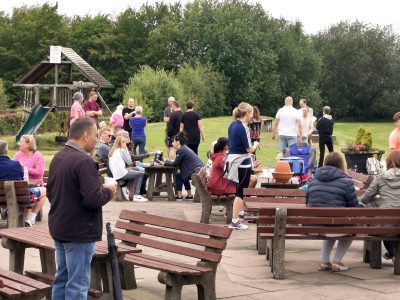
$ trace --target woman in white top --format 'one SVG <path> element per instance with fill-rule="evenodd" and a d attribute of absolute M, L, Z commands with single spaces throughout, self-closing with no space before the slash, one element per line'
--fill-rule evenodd
<path fill-rule="evenodd" d="M 127 148 L 127 143 L 130 141 L 129 137 L 122 136 L 118 136 L 115 141 L 109 153 L 109 167 L 113 175 L 113 178 L 117 180 L 122 180 L 126 181 L 129 189 L 129 196 L 130 198 L 134 192 L 133 201 L 136 202 L 145 202 L 149 200 L 140 195 L 140 192 L 144 174 L 143 172 L 127 167 L 132 164 L 132 161 L 129 152 Z"/>

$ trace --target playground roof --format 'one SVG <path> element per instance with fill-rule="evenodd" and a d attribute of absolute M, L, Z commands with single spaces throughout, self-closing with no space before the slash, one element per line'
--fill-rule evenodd
<path fill-rule="evenodd" d="M 90 81 L 94 83 L 100 88 L 111 88 L 114 86 L 97 71 L 91 66 L 71 48 L 61 47 L 62 60 L 61 64 L 66 63 L 70 63 L 86 78 Z M 16 84 L 34 84 L 38 82 L 44 75 L 54 68 L 55 64 L 49 62 L 48 55 L 43 60 L 36 64 L 33 68 L 20 78 L 16 82 Z"/>

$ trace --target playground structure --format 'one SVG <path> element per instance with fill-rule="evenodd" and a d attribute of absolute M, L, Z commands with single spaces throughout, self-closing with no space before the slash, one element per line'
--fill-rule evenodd
<path fill-rule="evenodd" d="M 24 95 L 23 104 L 24 110 L 28 115 L 16 136 L 17 142 L 23 134 L 35 134 L 38 129 L 50 112 L 60 113 L 61 112 L 69 112 L 72 102 L 72 95 L 78 91 L 83 93 L 86 99 L 91 90 L 97 90 L 102 108 L 111 113 L 109 108 L 99 92 L 101 88 L 111 88 L 114 86 L 96 70 L 91 66 L 71 48 L 61 47 L 61 63 L 51 63 L 48 55 L 34 66 L 27 73 L 17 80 L 14 86 L 24 88 Z"/>

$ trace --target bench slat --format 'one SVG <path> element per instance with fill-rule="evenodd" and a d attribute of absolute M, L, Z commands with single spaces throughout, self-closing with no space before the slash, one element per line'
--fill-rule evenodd
<path fill-rule="evenodd" d="M 0 289 L 0 295 L 2 295 L 6 297 L 11 299 L 20 298 L 21 294 L 20 291 L 15 290 L 10 288 L 6 286 L 7 287 L 1 288 Z"/>
<path fill-rule="evenodd" d="M 272 203 L 286 203 L 301 204 L 305 205 L 305 198 L 293 198 L 273 197 L 244 197 L 244 202 L 248 203 L 249 202 L 253 202 Z"/>
<path fill-rule="evenodd" d="M 158 216 L 126 210 L 122 210 L 120 214 L 121 219 L 129 220 L 133 220 L 136 222 L 140 222 L 148 224 L 156 225 L 168 228 L 180 230 L 183 229 L 188 232 L 189 232 L 207 235 L 215 237 L 225 238 L 229 238 L 232 232 L 231 229 L 227 228 L 219 227 L 211 225 L 198 223 L 194 222 L 184 221 Z"/>
<path fill-rule="evenodd" d="M 321 225 L 339 225 L 343 224 L 372 225 L 390 224 L 391 225 L 400 224 L 400 217 L 383 217 L 379 216 L 375 217 L 299 217 L 293 216 L 287 218 L 286 224 L 293 224 L 314 225 L 312 224 Z M 263 223 L 270 219 L 262 219 Z"/>
<path fill-rule="evenodd" d="M 50 286 L 29 278 L 20 274 L 8 270 L 2 269 L 0 269 L 0 275 L 2 278 L 6 278 L 23 283 L 26 285 L 37 288 L 38 289 L 45 289 L 50 288 Z"/>
<path fill-rule="evenodd" d="M 167 230 L 143 225 L 134 223 L 129 223 L 118 220 L 115 226 L 117 228 L 123 229 L 136 232 L 155 236 L 188 243 L 209 247 L 211 248 L 222 249 L 222 250 L 226 248 L 226 241 L 206 238 L 177 232 Z"/>
<path fill-rule="evenodd" d="M 17 282 L 8 278 L 0 276 L 0 278 L 3 282 L 5 286 L 14 290 L 18 291 L 24 295 L 30 295 L 35 293 L 36 292 L 36 288 L 24 284 L 20 282 Z"/>
<path fill-rule="evenodd" d="M 336 240 L 340 237 L 340 240 L 356 240 L 377 241 L 381 241 L 382 237 L 378 236 L 366 235 L 349 235 L 338 237 L 331 237 L 323 235 L 297 235 L 292 234 L 285 236 L 285 239 L 309 240 Z M 261 233 L 258 235 L 262 238 L 267 239 L 273 239 L 275 234 L 271 233 Z M 400 238 L 396 237 L 386 237 L 383 239 L 387 240 L 392 241 L 400 241 Z"/>
<path fill-rule="evenodd" d="M 270 188 L 246 188 L 242 191 L 244 192 L 244 196 L 270 196 L 274 197 L 278 196 L 285 197 L 305 197 L 306 195 L 306 190 L 294 189 L 286 189 L 282 188 L 278 189 Z"/>
<path fill-rule="evenodd" d="M 199 276 L 203 273 L 201 271 L 195 270 L 192 269 L 165 263 L 153 260 L 154 259 L 148 259 L 144 258 L 134 255 L 129 255 L 125 257 L 124 261 L 130 263 L 144 267 L 161 271 L 178 274 L 185 275 Z"/>
<path fill-rule="evenodd" d="M 391 216 L 393 217 L 400 216 L 400 208 L 338 208 L 331 207 L 321 208 L 310 207 L 306 208 L 291 208 L 287 210 L 288 216 L 324 216 L 328 217 L 341 216 L 362 216 L 366 217 L 381 216 Z"/>
<path fill-rule="evenodd" d="M 400 227 L 358 227 L 352 226 L 348 227 L 342 226 L 332 227 L 320 226 L 322 227 L 313 226 L 302 226 L 296 227 L 286 226 L 286 234 L 299 234 L 322 233 L 320 234 L 328 233 L 334 233 L 363 234 L 379 235 L 382 234 L 400 234 Z"/>
<path fill-rule="evenodd" d="M 147 246 L 153 248 L 171 252 L 192 257 L 210 261 L 215 262 L 220 262 L 222 255 L 215 253 L 205 251 L 177 245 L 170 244 L 165 242 L 158 241 L 153 239 L 145 238 L 133 235 L 128 235 L 114 230 L 114 235 L 116 239 L 122 240 L 136 244 Z"/>

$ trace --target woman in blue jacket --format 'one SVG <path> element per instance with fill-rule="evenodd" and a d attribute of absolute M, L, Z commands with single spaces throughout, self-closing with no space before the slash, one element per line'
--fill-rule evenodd
<path fill-rule="evenodd" d="M 327 156 L 324 162 L 324 166 L 318 169 L 308 188 L 306 198 L 306 203 L 307 207 L 359 207 L 359 202 L 357 198 L 353 181 L 345 172 L 345 163 L 342 156 L 336 152 L 330 152 Z M 332 263 L 330 263 L 330 255 L 336 240 L 324 240 L 322 248 L 322 261 L 319 270 L 345 271 L 349 268 L 341 262 L 344 256 L 351 244 L 352 240 L 339 240 L 335 255 Z"/>
<path fill-rule="evenodd" d="M 191 175 L 195 172 L 196 168 L 200 167 L 204 167 L 204 164 L 199 158 L 186 144 L 187 141 L 184 133 L 182 132 L 172 137 L 172 145 L 176 152 L 176 156 L 175 160 L 167 160 L 164 162 L 158 162 L 167 166 L 177 166 L 180 171 L 176 176 L 176 199 L 183 199 L 182 193 L 183 185 L 184 185 L 187 192 L 187 195 L 185 199 L 193 199 L 191 192 L 191 187 L 190 183 Z"/>

